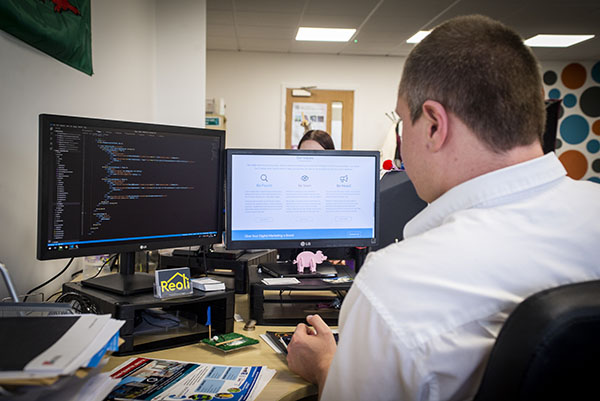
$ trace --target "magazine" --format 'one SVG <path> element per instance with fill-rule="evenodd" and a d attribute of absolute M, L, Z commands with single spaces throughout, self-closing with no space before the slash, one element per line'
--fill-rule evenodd
<path fill-rule="evenodd" d="M 242 400 L 253 401 L 277 372 L 264 366 L 229 366 L 156 359 L 144 358 L 132 358 L 111 372 L 111 378 L 120 379 L 119 383 L 108 396 L 107 400 L 199 400 L 226 399 L 235 401 Z"/>
<path fill-rule="evenodd" d="M 271 331 L 266 331 L 265 335 L 264 333 L 259 336 L 268 344 L 278 353 L 287 354 L 287 348 L 289 344 L 294 333 L 293 331 L 285 331 L 281 332 Z M 336 344 L 338 341 L 338 333 L 336 330 L 332 330 Z"/>
<path fill-rule="evenodd" d="M 261 336 L 273 349 L 282 353 L 287 354 L 287 347 L 293 335 L 293 331 L 291 332 L 284 332 L 266 331 L 266 333 Z"/>

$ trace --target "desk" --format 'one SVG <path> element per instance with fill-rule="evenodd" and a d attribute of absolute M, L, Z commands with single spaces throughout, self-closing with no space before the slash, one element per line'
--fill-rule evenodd
<path fill-rule="evenodd" d="M 234 331 L 259 340 L 259 344 L 243 349 L 226 353 L 213 349 L 203 344 L 197 344 L 125 357 L 119 357 L 111 356 L 103 371 L 112 370 L 130 358 L 136 356 L 194 362 L 210 363 L 224 365 L 251 366 L 264 365 L 278 372 L 257 398 L 262 401 L 279 400 L 291 401 L 318 394 L 317 387 L 307 382 L 289 370 L 286 362 L 285 355 L 277 353 L 258 336 L 268 330 L 273 331 L 294 330 L 295 327 L 286 327 L 256 326 L 255 331 L 243 331 L 243 322 L 234 322 Z M 236 310 L 246 321 L 249 315 L 247 294 L 237 294 L 236 299 Z"/>

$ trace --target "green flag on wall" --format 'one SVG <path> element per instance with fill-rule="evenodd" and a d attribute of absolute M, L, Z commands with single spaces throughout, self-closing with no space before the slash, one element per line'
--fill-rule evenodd
<path fill-rule="evenodd" d="M 93 73 L 92 65 L 90 0 L 0 0 L 0 29 L 5 31 L 64 63 L 89 75 Z"/>

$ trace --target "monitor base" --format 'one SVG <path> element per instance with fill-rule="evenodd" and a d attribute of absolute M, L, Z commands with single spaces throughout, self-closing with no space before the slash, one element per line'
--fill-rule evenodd
<path fill-rule="evenodd" d="M 145 273 L 139 273 L 127 275 L 115 273 L 85 280 L 81 282 L 84 287 L 89 287 L 106 291 L 122 295 L 130 295 L 153 291 L 154 281 L 154 275 Z"/>

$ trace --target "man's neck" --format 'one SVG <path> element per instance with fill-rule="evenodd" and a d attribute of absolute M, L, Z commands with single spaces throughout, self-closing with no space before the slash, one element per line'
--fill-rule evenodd
<path fill-rule="evenodd" d="M 540 144 L 536 143 L 529 145 L 516 147 L 508 151 L 500 153 L 496 153 L 490 150 L 481 143 L 470 146 L 461 153 L 465 155 L 464 160 L 453 159 L 455 165 L 445 170 L 444 179 L 443 191 L 439 193 L 439 196 L 455 186 L 472 179 L 487 173 L 514 165 L 543 156 L 543 151 Z M 459 162 L 462 166 L 458 166 Z"/>

